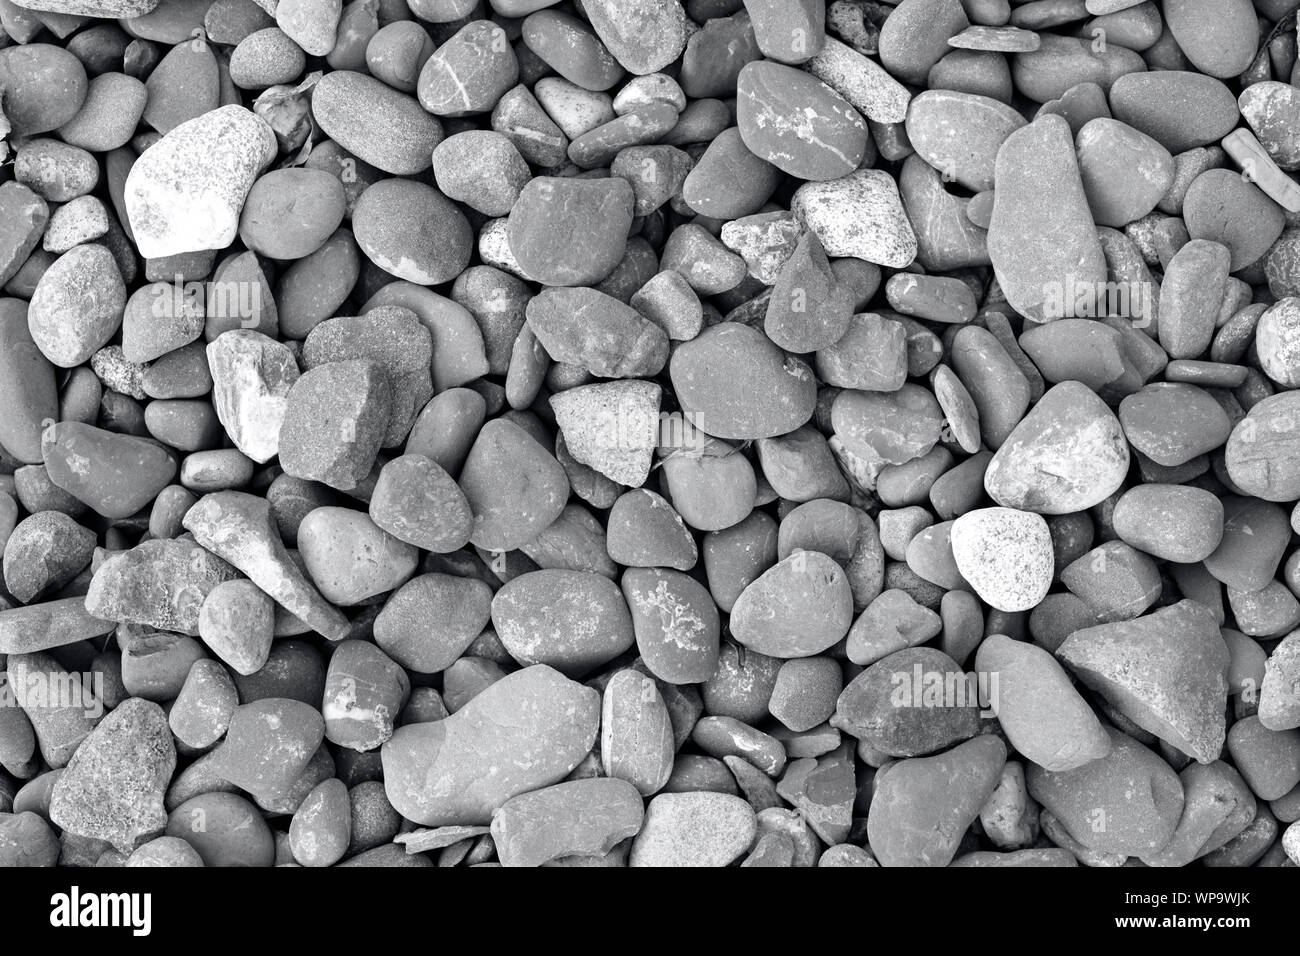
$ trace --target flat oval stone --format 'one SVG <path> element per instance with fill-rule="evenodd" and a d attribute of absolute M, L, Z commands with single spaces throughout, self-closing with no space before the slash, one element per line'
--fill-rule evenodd
<path fill-rule="evenodd" d="M 59 128 L 73 118 L 84 103 L 87 93 L 86 70 L 76 56 L 61 47 L 46 43 L 24 43 L 0 50 L 0 88 L 5 89 L 5 115 L 14 136 L 25 137 Z"/>
<path fill-rule="evenodd" d="M 663 789 L 673 771 L 675 752 L 673 728 L 668 710 L 654 680 L 632 669 L 615 672 L 603 693 L 600 749 L 602 766 L 607 776 L 627 781 L 644 797 Z"/>
<path fill-rule="evenodd" d="M 980 703 L 978 689 L 968 694 L 971 685 L 959 665 L 946 654 L 932 647 L 908 647 L 881 658 L 856 675 L 838 696 L 830 725 L 854 736 L 888 757 L 912 757 L 937 752 L 975 736 L 980 728 Z M 962 696 L 945 699 L 944 687 L 955 687 Z"/>
<path fill-rule="evenodd" d="M 506 227 L 510 252 L 524 273 L 537 282 L 553 286 L 579 286 L 595 284 L 608 277 L 623 257 L 632 220 L 635 197 L 631 186 L 622 178 L 589 179 L 536 177 L 525 186 L 510 213 Z"/>
<path fill-rule="evenodd" d="M 838 564 L 821 552 L 798 551 L 765 572 L 742 592 L 731 611 L 730 628 L 736 640 L 758 652 L 783 659 L 816 655 L 832 646 L 848 633 L 853 607 L 852 593 L 846 576 Z"/>
<path fill-rule="evenodd" d="M 1190 238 L 1210 240 L 1226 246 L 1231 254 L 1230 271 L 1237 271 L 1261 258 L 1281 235 L 1285 224 L 1285 213 L 1249 178 L 1227 169 L 1208 169 L 1191 181 L 1184 195 L 1182 212 Z"/>
<path fill-rule="evenodd" d="M 820 50 L 804 65 L 808 71 L 836 91 L 867 119 L 880 123 L 899 123 L 905 121 L 911 96 L 907 88 L 891 76 L 886 70 L 851 46 L 832 37 L 827 37 Z"/>
<path fill-rule="evenodd" d="M 644 812 L 640 794 L 625 780 L 595 777 L 568 781 L 516 796 L 506 801 L 492 816 L 491 833 L 502 867 L 538 866 L 560 858 L 592 859 L 608 854 L 618 844 L 636 834 L 641 828 Z"/>
<path fill-rule="evenodd" d="M 503 94 L 519 81 L 518 61 L 504 29 L 489 20 L 473 20 L 462 27 L 442 44 L 424 64 L 419 75 L 417 90 L 420 106 L 436 116 L 458 117 L 490 111 Z"/>
<path fill-rule="evenodd" d="M 1060 317 L 1053 303 L 1063 301 L 1065 288 L 1102 289 L 1107 279 L 1106 261 L 1097 237 L 1077 161 L 1069 125 L 1062 117 L 1048 114 L 1008 136 L 996 156 L 994 207 L 988 235 L 988 249 L 996 276 L 1009 304 L 1022 314 L 1039 321 Z"/>
<path fill-rule="evenodd" d="M 624 75 L 621 67 L 593 30 L 583 21 L 567 13 L 548 9 L 535 12 L 526 17 L 522 29 L 522 40 L 529 50 L 567 80 L 584 89 L 597 92 L 612 88 Z"/>
<path fill-rule="evenodd" d="M 1109 754 L 1112 744 L 1102 725 L 1088 704 L 1075 689 L 1064 669 L 1050 653 L 1036 645 L 994 633 L 982 642 L 974 660 L 977 672 L 996 676 L 997 684 L 995 711 L 999 724 L 1016 750 L 1033 763 L 1049 771 L 1074 770 Z"/>
<path fill-rule="evenodd" d="M 929 69 L 949 51 L 948 39 L 959 34 L 970 25 L 960 0 L 905 0 L 888 14 L 879 32 L 879 54 L 882 65 L 894 76 L 906 83 L 924 85 Z"/>
<path fill-rule="evenodd" d="M 161 490 L 169 484 L 177 473 L 176 460 L 163 446 L 151 440 L 112 432 L 77 422 L 57 423 L 46 430 L 41 438 L 44 463 L 51 482 L 105 517 L 119 519 L 132 515 L 151 502 Z"/>
<path fill-rule="evenodd" d="M 740 72 L 737 84 L 737 122 L 743 141 L 752 153 L 787 173 L 804 180 L 819 181 L 835 179 L 853 172 L 861 162 L 867 146 L 868 138 L 865 122 L 855 109 L 838 93 L 809 73 L 782 64 L 761 60 L 747 64 Z"/>
<path fill-rule="evenodd" d="M 1095 393 L 1079 382 L 1064 382 L 1052 387 L 1014 430 L 990 462 L 983 481 L 990 496 L 1001 505 L 1042 514 L 1064 514 L 1084 510 L 1104 500 L 1121 486 L 1129 467 L 1128 445 L 1119 421 Z"/>
<path fill-rule="evenodd" d="M 1166 25 L 1181 50 L 1196 69 L 1211 76 L 1227 79 L 1236 77 L 1248 68 L 1255 57 L 1259 33 L 1254 5 L 1248 0 L 1174 0 L 1163 5 Z"/>
<path fill-rule="evenodd" d="M 1082 182 L 1095 222 L 1099 225 L 1119 227 L 1150 213 L 1173 185 L 1175 170 L 1174 159 L 1166 149 L 1149 136 L 1121 122 L 1107 118 L 1097 118 L 1086 123 L 1076 134 L 1076 149 Z"/>
<path fill-rule="evenodd" d="M 322 507 L 309 512 L 299 526 L 298 541 L 300 554 L 313 581 L 325 598 L 335 604 L 350 605 L 397 587 L 414 573 L 418 559 L 415 547 L 390 535 L 375 525 L 365 513 L 341 507 Z"/>
<path fill-rule="evenodd" d="M 1175 70 L 1161 70 L 1148 72 L 1134 72 L 1118 78 L 1110 89 L 1110 105 L 1115 118 L 1150 136 L 1175 155 L 1196 147 L 1216 142 L 1228 134 L 1237 124 L 1239 117 L 1236 100 L 1226 85 L 1213 77 L 1194 72 Z"/>
<path fill-rule="evenodd" d="M 637 650 L 652 675 L 670 684 L 700 683 L 710 678 L 718 668 L 720 625 L 716 606 L 709 594 L 694 578 L 677 571 L 655 568 L 630 568 L 622 575 L 621 588 L 632 618 Z"/>
<path fill-rule="evenodd" d="M 1217 316 L 1230 271 L 1230 251 L 1220 243 L 1194 238 L 1180 248 L 1168 263 L 1160 289 L 1159 310 L 1159 342 L 1171 358 L 1194 359 L 1207 351 L 1214 335 Z"/>
<path fill-rule="evenodd" d="M 758 834 L 754 811 L 746 800 L 728 794 L 696 791 L 681 793 L 663 793 L 650 800 L 641 830 L 634 839 L 629 857 L 629 867 L 719 867 L 728 865 L 747 851 Z"/>
<path fill-rule="evenodd" d="M 431 186 L 407 179 L 389 179 L 375 184 L 362 193 L 353 212 L 353 230 L 359 248 L 374 264 L 397 278 L 421 285 L 433 285 L 449 281 L 463 272 L 472 254 L 473 234 L 469 224 L 456 205 Z"/>
<path fill-rule="evenodd" d="M 749 439 L 774 437 L 793 431 L 811 418 L 816 398 L 815 378 L 804 362 L 784 355 L 767 337 L 752 327 L 730 322 L 712 326 L 693 340 L 676 348 L 668 368 L 682 410 L 695 427 L 718 438 Z"/>
<path fill-rule="evenodd" d="M 633 622 L 618 586 L 608 578 L 594 572 L 546 569 L 523 574 L 510 580 L 497 593 L 492 602 L 492 623 L 501 641 L 514 658 L 524 664 L 547 664 L 570 676 L 580 676 L 620 655 L 634 644 Z"/>
<path fill-rule="evenodd" d="M 434 572 L 417 576 L 406 583 L 391 596 L 374 621 L 375 642 L 401 666 L 420 673 L 439 673 L 451 667 L 483 632 L 490 620 L 492 595 L 490 587 L 483 581 Z"/>
<path fill-rule="evenodd" d="M 509 420 L 496 419 L 483 426 L 474 442 L 459 477 L 459 484 L 476 517 L 471 542 L 477 546 L 492 551 L 510 551 L 533 539 L 559 516 L 568 498 L 569 482 L 564 469 L 554 457 L 519 426 Z"/>
<path fill-rule="evenodd" d="M 908 108 L 906 126 L 908 137 L 918 154 L 944 175 L 946 181 L 954 181 L 975 192 L 993 188 L 995 165 L 999 148 L 1011 133 L 1025 125 L 1024 117 L 1008 106 L 988 97 L 948 90 L 929 90 L 915 97 Z"/>
<path fill-rule="evenodd" d="M 393 175 L 412 175 L 429 168 L 432 162 L 432 151 L 444 137 L 441 123 L 422 108 L 416 99 L 364 74 L 346 70 L 325 72 L 312 91 L 312 115 L 330 138 L 360 160 Z"/>
<path fill-rule="evenodd" d="M 1233 426 L 1222 408 L 1209 392 L 1196 386 L 1180 383 L 1154 383 L 1123 399 L 1119 407 L 1119 417 L 1128 440 L 1134 448 L 1158 464 L 1171 467 L 1181 465 L 1201 454 L 1214 450 L 1227 441 Z"/>
<path fill-rule="evenodd" d="M 1051 587 L 1054 570 L 1052 539 L 1046 521 L 1039 515 L 1010 508 L 986 508 L 967 512 L 957 518 L 952 527 L 952 552 L 958 570 L 985 602 L 1000 611 L 1013 612 L 1028 610 L 1038 605 Z"/>
<path fill-rule="evenodd" d="M 319 249 L 342 222 L 345 211 L 345 198 L 342 183 L 330 172 L 306 168 L 292 168 L 272 171 L 257 179 L 246 196 L 239 224 L 239 237 L 252 252 L 274 259 L 289 260 L 304 258 Z"/>
<path fill-rule="evenodd" d="M 601 698 L 596 691 L 573 682 L 546 665 L 533 665 L 501 678 L 445 720 L 401 726 L 381 749 L 385 789 L 393 806 L 405 818 L 425 826 L 488 824 L 494 811 L 512 797 L 559 782 L 588 754 L 597 737 Z"/>
<path fill-rule="evenodd" d="M 1224 510 L 1218 498 L 1209 491 L 1195 487 L 1154 483 L 1140 485 L 1126 491 L 1116 503 L 1112 521 L 1116 534 L 1127 543 L 1158 558 L 1191 565 L 1205 559 L 1219 546 L 1223 534 Z"/>
<path fill-rule="evenodd" d="M 1300 497 L 1300 431 L 1295 427 L 1300 418 L 1300 395 L 1288 391 L 1264 399 L 1252 407 L 1247 414 L 1232 430 L 1225 449 L 1225 464 L 1232 481 L 1245 493 L 1270 501 L 1293 501 Z"/>
<path fill-rule="evenodd" d="M 27 312 L 28 329 L 32 340 L 44 356 L 54 365 L 67 369 L 83 363 L 111 340 L 120 327 L 126 303 L 125 286 L 112 254 L 105 246 L 91 243 L 74 247 L 54 261 L 42 275 L 33 292 Z"/>

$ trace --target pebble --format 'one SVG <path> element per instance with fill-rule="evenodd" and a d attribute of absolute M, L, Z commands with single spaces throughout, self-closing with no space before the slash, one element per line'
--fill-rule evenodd
<path fill-rule="evenodd" d="M 161 445 L 148 439 L 112 432 L 78 422 L 64 421 L 53 425 L 42 434 L 42 448 L 44 463 L 50 482 L 106 518 L 120 519 L 129 517 L 150 503 L 157 494 L 172 481 L 177 472 L 176 459 Z"/>
<path fill-rule="evenodd" d="M 649 796 L 664 788 L 674 768 L 675 752 L 673 729 L 669 712 L 653 680 L 631 669 L 625 669 L 614 674 L 603 692 L 600 747 L 602 766 L 607 776 L 629 782 L 640 796 Z"/>
<path fill-rule="evenodd" d="M 657 568 L 630 568 L 622 574 L 621 589 L 631 615 L 637 650 L 650 673 L 668 684 L 687 684 L 704 682 L 717 671 L 719 656 L 720 626 L 717 610 L 709 593 L 693 578 L 681 572 Z"/>
<path fill-rule="evenodd" d="M 385 788 L 391 803 L 405 818 L 426 826 L 489 823 L 493 813 L 512 797 L 559 782 L 581 761 L 597 738 L 600 708 L 599 695 L 544 665 L 532 665 L 500 679 L 444 721 L 401 726 L 382 747 Z"/>
<path fill-rule="evenodd" d="M 1215 621 L 1203 605 L 1186 600 L 1135 620 L 1101 624 L 1074 632 L 1058 650 L 1059 656 L 1081 681 L 1107 698 L 1123 714 L 1139 726 L 1205 764 L 1217 760 L 1224 743 L 1224 705 L 1227 694 L 1226 671 L 1229 657 Z M 1166 688 L 1179 687 L 1178 697 L 1171 696 Z"/>
<path fill-rule="evenodd" d="M 79 836 L 105 840 L 122 853 L 130 853 L 138 843 L 161 834 L 167 821 L 162 798 L 176 765 L 176 754 L 165 715 L 159 705 L 133 697 L 112 710 L 80 744 L 52 789 L 49 812 L 51 822 Z"/>
<path fill-rule="evenodd" d="M 946 654 L 932 647 L 908 647 L 890 654 L 868 666 L 845 686 L 838 698 L 830 725 L 856 737 L 883 755 L 891 757 L 912 757 L 939 752 L 978 734 L 980 702 L 965 692 L 969 685 L 958 664 Z M 962 695 L 945 702 L 942 692 L 950 683 Z"/>
<path fill-rule="evenodd" d="M 1035 645 L 995 633 L 981 643 L 975 657 L 976 672 L 997 676 L 996 717 L 1012 746 L 1028 760 L 1044 770 L 1056 772 L 1075 770 L 1107 755 L 1113 746 L 1102 725 L 1085 700 L 1072 685 L 1069 676 L 1054 656 Z"/>
<path fill-rule="evenodd" d="M 380 529 L 365 513 L 340 507 L 322 507 L 309 512 L 298 528 L 298 543 L 300 554 L 313 581 L 327 600 L 335 604 L 350 605 L 398 587 L 414 572 L 418 562 L 417 549 Z"/>
<path fill-rule="evenodd" d="M 873 853 L 884 866 L 946 866 L 956 854 L 961 837 L 997 784 L 1006 758 L 1006 747 L 998 737 L 982 736 L 958 745 L 944 754 L 902 760 L 877 772 L 868 817 L 868 833 Z"/>
<path fill-rule="evenodd" d="M 754 811 L 746 801 L 728 794 L 697 791 L 693 792 L 659 794 L 648 803 L 642 828 L 633 841 L 627 865 L 635 867 L 713 867 L 726 866 L 748 851 L 756 838 L 758 830 Z"/>
<path fill-rule="evenodd" d="M 623 256 L 633 215 L 634 195 L 631 187 L 624 179 L 562 179 L 555 177 L 537 177 L 525 186 L 511 210 L 506 226 L 510 252 L 524 272 L 535 281 L 554 286 L 581 286 L 593 284 L 607 278 Z"/>
<path fill-rule="evenodd" d="M 143 257 L 158 258 L 189 252 L 224 248 L 235 238 L 244 201 L 260 170 L 276 156 L 275 134 L 263 120 L 244 108 L 228 104 L 175 126 L 132 165 L 124 187 L 124 203 L 133 238 Z"/>
<path fill-rule="evenodd" d="M 903 268 L 911 264 L 917 253 L 916 236 L 903 209 L 896 182 L 882 170 L 865 169 L 828 182 L 810 182 L 799 187 L 791 201 L 791 209 L 799 220 L 819 238 L 827 254 L 834 257 L 851 256 L 891 268 Z"/>
<path fill-rule="evenodd" d="M 492 551 L 509 551 L 532 540 L 561 513 L 570 487 L 565 470 L 553 456 L 518 425 L 506 419 L 495 419 L 482 427 L 471 448 L 457 480 L 475 516 L 471 544 Z"/>
<path fill-rule="evenodd" d="M 111 340 L 121 326 L 126 300 L 124 282 L 110 251 L 100 244 L 87 244 L 70 249 L 54 261 L 43 274 L 32 293 L 27 313 L 28 328 L 34 343 L 51 363 L 62 368 L 70 368 L 85 362 Z"/>
<path fill-rule="evenodd" d="M 1162 850 L 1174 835 L 1185 801 L 1183 786 L 1176 773 L 1157 754 L 1115 728 L 1106 729 L 1112 744 L 1109 754 L 1071 770 L 1051 771 L 1032 765 L 1026 769 L 1029 794 L 1057 819 L 1072 839 L 1092 851 L 1130 856 L 1145 856 Z"/>
<path fill-rule="evenodd" d="M 509 867 L 538 866 L 562 858 L 600 858 L 641 829 L 645 812 L 638 792 L 624 780 L 595 777 L 564 782 L 510 798 L 492 815 L 491 832 L 501 865 Z"/>
<path fill-rule="evenodd" d="M 983 482 L 990 496 L 1002 506 L 1051 515 L 1085 510 L 1105 500 L 1120 487 L 1129 467 L 1128 445 L 1118 419 L 1092 391 L 1078 382 L 1063 382 L 1052 387 L 1013 430 L 989 463 Z"/>
<path fill-rule="evenodd" d="M 634 645 L 633 620 L 615 582 L 595 572 L 546 569 L 519 575 L 505 584 L 492 599 L 492 623 L 499 637 L 514 659 L 526 664 L 546 664 L 569 676 L 580 676 L 613 659 Z"/>
<path fill-rule="evenodd" d="M 1224 453 L 1227 472 L 1236 486 L 1244 492 L 1267 501 L 1291 501 L 1300 495 L 1300 445 L 1296 444 L 1297 433 L 1296 424 L 1300 408 L 1292 399 L 1291 392 L 1283 392 L 1266 398 L 1254 405 L 1231 431 Z"/>
<path fill-rule="evenodd" d="M 312 115 L 329 137 L 357 159 L 397 177 L 419 173 L 431 167 L 433 150 L 443 138 L 443 127 L 437 118 L 426 113 L 416 99 L 365 74 L 346 70 L 327 72 L 312 90 Z"/>
<path fill-rule="evenodd" d="M 1198 73 L 1179 70 L 1161 70 L 1148 72 L 1131 72 L 1115 80 L 1109 92 L 1110 105 L 1116 119 L 1150 136 L 1175 155 L 1190 149 L 1214 143 L 1226 136 L 1236 126 L 1239 115 L 1232 93 L 1220 80 Z"/>
<path fill-rule="evenodd" d="M 740 72 L 737 83 L 737 124 L 746 147 L 757 156 L 789 174 L 808 181 L 834 180 L 852 172 L 861 164 L 868 140 L 866 123 L 848 101 L 809 73 L 782 64 L 760 60 L 747 64 Z"/>
<path fill-rule="evenodd" d="M 207 365 L 212 376 L 213 403 L 218 417 L 226 433 L 237 448 L 255 462 L 264 463 L 279 454 L 281 430 L 287 409 L 289 392 L 299 377 L 299 368 L 292 351 L 273 339 L 252 329 L 233 329 L 220 335 L 206 347 Z"/>
<path fill-rule="evenodd" d="M 744 589 L 732 607 L 730 626 L 734 637 L 748 648 L 773 657 L 792 658 L 820 654 L 848 634 L 852 611 L 852 593 L 844 572 L 831 558 L 818 552 L 797 551 L 761 575 Z"/>
<path fill-rule="evenodd" d="M 1102 289 L 1107 277 L 1104 255 L 1098 243 L 1068 124 L 1059 116 L 1045 115 L 1008 136 L 997 153 L 994 206 L 988 234 L 988 249 L 999 284 L 1011 307 L 1038 322 L 1062 316 L 1060 304 L 1069 296 L 1065 289 Z"/>
<path fill-rule="evenodd" d="M 1054 572 L 1052 542 L 1047 522 L 1039 515 L 1010 508 L 988 508 L 965 512 L 952 525 L 952 550 L 957 569 L 987 604 L 999 610 L 1010 612 L 1029 610 L 1038 605 L 1051 587 Z"/>
<path fill-rule="evenodd" d="M 286 473 L 296 477 L 319 481 L 344 491 L 354 488 L 371 471 L 388 423 L 392 402 L 392 389 L 388 376 L 377 363 L 363 359 L 329 363 L 307 371 L 293 381 L 287 394 L 278 438 L 280 462 Z"/>

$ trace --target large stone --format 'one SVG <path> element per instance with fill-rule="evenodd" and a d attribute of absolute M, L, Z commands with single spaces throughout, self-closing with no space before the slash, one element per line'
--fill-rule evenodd
<path fill-rule="evenodd" d="M 142 841 L 162 833 L 168 821 L 163 798 L 176 765 L 176 752 L 165 714 L 158 704 L 132 697 L 113 710 L 81 744 L 52 789 L 49 811 L 50 820 L 71 834 L 109 841 L 120 853 L 129 853 Z"/>
<path fill-rule="evenodd" d="M 240 106 L 227 105 L 176 126 L 134 163 L 125 183 L 125 209 L 139 253 L 151 259 L 191 252 L 226 248 L 235 238 L 245 197 L 259 173 L 278 153 L 274 132 L 264 120 Z"/>
<path fill-rule="evenodd" d="M 408 820 L 427 826 L 488 824 L 496 810 L 513 796 L 558 783 L 586 757 L 597 737 L 600 709 L 600 694 L 570 680 L 546 665 L 535 665 L 501 678 L 445 720 L 402 726 L 381 749 L 386 794 L 396 810 Z"/>
<path fill-rule="evenodd" d="M 1074 632 L 1058 649 L 1058 657 L 1088 686 L 1099 693 L 1132 722 L 1204 764 L 1218 759 L 1224 745 L 1229 654 L 1213 614 L 1201 604 L 1186 600 L 1134 620 L 1101 624 Z"/>
<path fill-rule="evenodd" d="M 998 152 L 994 177 L 996 189 L 988 236 L 988 249 L 997 279 L 1009 304 L 1024 316 L 1039 321 L 1060 317 L 1059 302 L 1074 301 L 1073 291 L 1102 289 L 1107 279 L 1107 267 L 1082 183 L 1069 124 L 1060 116 L 1048 114 L 1009 135 Z"/>

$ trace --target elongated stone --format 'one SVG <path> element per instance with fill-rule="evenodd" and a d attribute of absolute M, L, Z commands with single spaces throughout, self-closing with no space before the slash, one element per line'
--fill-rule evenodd
<path fill-rule="evenodd" d="M 111 633 L 117 626 L 116 622 L 97 617 L 86 610 L 84 599 L 80 597 L 71 597 L 0 611 L 0 654 L 21 654 L 73 644 Z"/>
<path fill-rule="evenodd" d="M 501 864 L 508 867 L 538 866 L 561 857 L 599 857 L 609 852 L 619 843 L 635 835 L 640 830 L 644 813 L 641 796 L 632 785 L 621 779 L 595 777 L 565 782 L 512 797 L 492 815 L 491 832 Z"/>
<path fill-rule="evenodd" d="M 993 212 L 989 227 L 988 248 L 996 276 L 1009 304 L 1021 313 L 1040 322 L 1054 317 L 1054 303 L 1064 300 L 1065 288 L 1102 288 L 1107 279 L 1107 268 L 1083 187 L 1069 124 L 1061 117 L 1048 114 L 1009 135 L 998 152 L 994 177 L 996 185 Z"/>
<path fill-rule="evenodd" d="M 347 618 L 325 600 L 293 562 L 283 544 L 266 500 L 242 492 L 224 491 L 206 495 L 186 513 L 182 523 L 200 545 L 228 561 L 297 618 L 329 639 L 340 640 L 351 630 Z"/>

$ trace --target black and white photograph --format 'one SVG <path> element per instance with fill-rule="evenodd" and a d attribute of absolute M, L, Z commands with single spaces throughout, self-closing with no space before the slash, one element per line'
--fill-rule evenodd
<path fill-rule="evenodd" d="M 189 945 L 235 893 L 266 910 L 267 946 L 307 945 L 289 914 L 309 907 L 326 946 L 384 938 L 347 901 L 359 893 L 415 916 L 562 931 L 549 891 L 604 913 L 623 937 L 647 924 L 631 894 L 681 895 L 684 913 L 762 928 L 766 897 L 789 919 L 906 921 L 937 931 L 950 900 L 955 918 L 1159 945 L 1199 934 L 1223 947 L 1292 922 L 1300 851 L 1300 0 L 0 0 L 0 869 L 0 923 L 52 939 Z M 404 870 L 866 868 L 866 875 L 600 878 L 380 872 Z M 538 915 L 493 918 L 502 894 L 534 900 Z M 252 931 L 234 911 L 213 933 Z"/>

